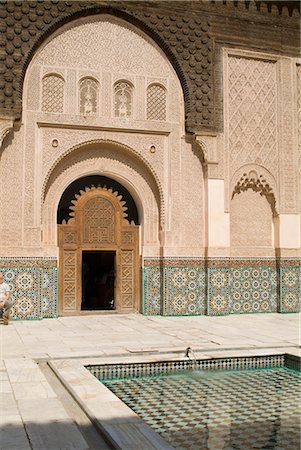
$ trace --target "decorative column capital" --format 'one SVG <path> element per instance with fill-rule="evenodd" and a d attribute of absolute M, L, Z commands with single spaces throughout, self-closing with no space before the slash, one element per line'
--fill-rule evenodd
<path fill-rule="evenodd" d="M 0 119 L 0 147 L 1 149 L 2 145 L 4 139 L 10 132 L 13 128 L 13 119 L 1 118 Z"/>
<path fill-rule="evenodd" d="M 207 171 L 208 178 L 218 178 L 218 161 L 217 138 L 217 134 L 196 134 L 194 135 L 196 151 L 200 154 L 202 162 L 205 167 Z"/>

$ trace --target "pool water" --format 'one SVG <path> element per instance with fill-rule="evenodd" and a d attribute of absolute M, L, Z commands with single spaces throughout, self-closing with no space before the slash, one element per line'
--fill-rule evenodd
<path fill-rule="evenodd" d="M 159 376 L 108 380 L 101 380 L 105 385 L 169 443 L 176 449 L 204 450 L 261 449 L 294 450 L 300 449 L 300 406 L 301 378 L 300 373 L 287 368 L 232 371 L 189 371 L 176 375 Z"/>

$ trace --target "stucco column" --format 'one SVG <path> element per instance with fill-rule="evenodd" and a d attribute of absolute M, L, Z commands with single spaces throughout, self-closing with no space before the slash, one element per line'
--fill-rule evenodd
<path fill-rule="evenodd" d="M 279 214 L 279 247 L 282 249 L 300 249 L 300 214 Z"/>
<path fill-rule="evenodd" d="M 225 213 L 224 202 L 224 180 L 214 179 L 207 178 L 207 205 L 208 217 L 207 216 L 208 254 L 212 248 L 213 253 L 218 252 L 219 247 L 220 248 L 230 247 L 230 218 L 228 213 Z"/>

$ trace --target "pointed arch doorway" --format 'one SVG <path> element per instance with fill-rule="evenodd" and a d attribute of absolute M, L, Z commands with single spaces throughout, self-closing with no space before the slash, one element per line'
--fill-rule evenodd
<path fill-rule="evenodd" d="M 140 278 L 139 241 L 139 226 L 127 220 L 127 206 L 122 196 L 111 188 L 91 186 L 81 190 L 75 197 L 70 208 L 70 218 L 58 225 L 59 261 L 59 315 L 74 315 L 86 311 L 112 310 L 123 313 L 136 311 L 140 311 Z"/>

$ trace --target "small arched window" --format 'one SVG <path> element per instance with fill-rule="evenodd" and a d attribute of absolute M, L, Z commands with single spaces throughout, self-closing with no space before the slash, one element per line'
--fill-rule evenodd
<path fill-rule="evenodd" d="M 52 75 L 47 75 L 43 78 L 42 83 L 42 111 L 47 112 L 62 113 L 64 109 L 64 82 L 63 78 L 54 74 L 50 74 Z"/>
<path fill-rule="evenodd" d="M 94 115 L 97 113 L 98 101 L 98 85 L 97 81 L 91 78 L 85 78 L 80 81 L 80 87 L 79 85 L 80 93 L 80 114 L 85 116 L 88 115 Z"/>
<path fill-rule="evenodd" d="M 151 84 L 147 90 L 147 119 L 151 120 L 166 121 L 166 89 L 162 86 L 158 84 Z"/>
<path fill-rule="evenodd" d="M 128 82 L 124 81 L 118 81 L 114 87 L 114 95 L 115 115 L 116 117 L 125 118 L 132 116 L 133 93 L 133 89 L 132 85 Z"/>

